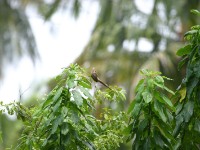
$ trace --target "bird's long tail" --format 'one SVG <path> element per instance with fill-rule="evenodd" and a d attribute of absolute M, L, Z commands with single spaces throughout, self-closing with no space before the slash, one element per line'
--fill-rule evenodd
<path fill-rule="evenodd" d="M 109 86 L 102 81 L 100 80 L 97 81 L 99 82 L 105 86 L 106 87 L 110 89 L 111 90 L 112 90 Z"/>

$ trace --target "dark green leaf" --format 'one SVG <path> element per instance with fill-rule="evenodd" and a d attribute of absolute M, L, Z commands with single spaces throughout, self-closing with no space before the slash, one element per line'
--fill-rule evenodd
<path fill-rule="evenodd" d="M 131 114 L 133 118 L 138 115 L 141 109 L 142 105 L 141 103 L 136 103 L 134 106 L 133 111 L 132 109 Z"/>
<path fill-rule="evenodd" d="M 184 64 L 188 61 L 188 57 L 184 57 L 179 63 L 178 66 L 178 70 L 180 70 Z"/>
<path fill-rule="evenodd" d="M 173 108 L 173 104 L 172 103 L 169 99 L 159 92 L 157 91 L 155 91 L 154 94 L 155 98 L 160 102 L 164 104 L 166 104 L 172 108 Z"/>
<path fill-rule="evenodd" d="M 166 127 L 164 123 L 163 125 L 163 122 L 159 122 L 156 120 L 155 119 L 155 124 L 158 128 L 161 133 L 164 137 L 173 141 L 174 141 L 174 137 L 172 135 L 169 130 L 166 130 L 168 129 L 164 127 Z"/>
<path fill-rule="evenodd" d="M 198 132 L 199 134 L 200 132 L 200 120 L 195 120 L 194 130 Z"/>
<path fill-rule="evenodd" d="M 188 45 L 184 46 L 186 47 L 181 48 L 177 51 L 176 55 L 181 56 L 188 55 L 191 51 L 192 49 L 190 44 Z"/>
<path fill-rule="evenodd" d="M 178 134 L 180 130 L 181 124 L 182 124 L 184 120 L 182 115 L 180 114 L 176 116 L 176 126 L 173 132 L 173 135 L 176 137 Z"/>
<path fill-rule="evenodd" d="M 139 124 L 138 130 L 139 129 L 141 131 L 142 131 L 147 127 L 148 121 L 149 120 L 146 119 L 142 120 Z"/>
<path fill-rule="evenodd" d="M 163 110 L 162 104 L 157 101 L 154 101 L 154 108 L 156 112 L 156 114 L 160 115 L 158 117 L 162 120 L 164 121 L 162 122 L 166 122 L 167 120 L 167 118 Z"/>
<path fill-rule="evenodd" d="M 194 89 L 198 83 L 199 82 L 199 78 L 194 77 L 190 79 L 190 81 L 186 84 L 187 92 L 187 96 L 189 100 L 191 96 Z"/>
<path fill-rule="evenodd" d="M 188 122 L 190 119 L 193 113 L 194 106 L 194 102 L 192 101 L 188 101 L 184 106 L 183 110 L 185 122 Z"/>

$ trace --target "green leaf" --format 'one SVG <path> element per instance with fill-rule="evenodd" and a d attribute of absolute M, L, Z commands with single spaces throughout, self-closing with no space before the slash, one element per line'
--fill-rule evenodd
<path fill-rule="evenodd" d="M 143 84 L 145 80 L 143 79 L 141 79 L 137 85 L 135 89 L 135 92 L 138 92 L 143 90 L 144 88 L 144 84 Z"/>
<path fill-rule="evenodd" d="M 188 101 L 184 106 L 183 110 L 185 122 L 189 122 L 190 119 L 193 114 L 194 106 L 194 102 L 192 101 Z"/>
<path fill-rule="evenodd" d="M 179 63 L 178 66 L 178 70 L 180 70 L 184 64 L 188 61 L 188 57 L 183 58 Z"/>
<path fill-rule="evenodd" d="M 189 100 L 191 96 L 194 89 L 198 83 L 199 82 L 199 78 L 195 77 L 192 77 L 190 80 L 190 82 L 187 82 L 186 86 L 187 90 L 186 89 L 187 92 L 187 96 Z"/>
<path fill-rule="evenodd" d="M 54 102 L 58 100 L 60 97 L 62 93 L 63 89 L 63 87 L 60 87 L 58 91 L 56 91 L 55 96 L 54 95 L 53 100 Z"/>
<path fill-rule="evenodd" d="M 175 109 L 170 99 L 169 99 L 163 94 L 161 94 L 161 100 L 163 100 L 165 104 L 166 104 L 175 111 Z"/>
<path fill-rule="evenodd" d="M 86 78 L 82 78 L 82 80 L 80 80 L 79 79 L 78 84 L 85 88 L 90 89 L 92 88 L 91 84 Z"/>
<path fill-rule="evenodd" d="M 196 34 L 198 31 L 199 30 L 191 30 L 187 32 L 184 34 L 184 37 L 186 37 L 190 35 Z"/>
<path fill-rule="evenodd" d="M 133 110 L 135 106 L 136 102 L 136 100 L 133 100 L 130 105 L 127 112 L 128 112 L 129 115 Z"/>
<path fill-rule="evenodd" d="M 179 49 L 176 53 L 176 55 L 181 56 L 187 55 L 191 52 L 192 48 L 190 44 L 188 45 L 187 45 L 184 47 Z"/>
<path fill-rule="evenodd" d="M 72 91 L 74 100 L 77 105 L 80 106 L 83 104 L 83 99 L 81 95 L 78 91 L 74 90 Z"/>
<path fill-rule="evenodd" d="M 139 124 L 138 130 L 139 129 L 141 131 L 142 131 L 147 127 L 148 123 L 148 119 L 146 119 L 142 120 Z"/>
<path fill-rule="evenodd" d="M 60 106 L 62 101 L 63 100 L 59 100 L 54 106 L 53 108 L 53 112 L 58 112 L 58 108 L 62 109 L 61 108 Z"/>
<path fill-rule="evenodd" d="M 164 121 L 162 122 L 166 122 L 167 120 L 167 118 L 163 110 L 163 108 L 161 104 L 157 101 L 154 101 L 154 108 L 156 112 L 156 114 L 160 115 L 158 117 L 162 120 Z"/>
<path fill-rule="evenodd" d="M 200 132 L 200 120 L 195 120 L 194 130 L 198 132 L 199 134 Z"/>
<path fill-rule="evenodd" d="M 167 131 L 167 126 L 162 122 L 158 122 L 158 120 L 154 120 L 155 124 L 158 128 L 161 133 L 164 137 L 173 141 L 175 141 L 174 137 L 172 135 L 168 129 Z"/>
<path fill-rule="evenodd" d="M 69 88 L 74 88 L 76 85 L 74 79 L 75 78 L 70 78 L 67 80 L 67 84 Z"/>
<path fill-rule="evenodd" d="M 142 105 L 141 103 L 136 103 L 134 106 L 133 111 L 132 109 L 131 114 L 133 118 L 138 115 L 141 109 Z"/>
<path fill-rule="evenodd" d="M 64 122 L 61 127 L 61 132 L 64 136 L 65 135 L 69 132 L 69 126 L 67 122 Z"/>
<path fill-rule="evenodd" d="M 156 76 L 155 79 L 156 83 L 161 84 L 159 85 L 164 85 L 164 79 L 160 76 Z"/>
<path fill-rule="evenodd" d="M 163 88 L 168 92 L 172 94 L 172 95 L 176 95 L 175 94 L 172 90 L 168 89 L 165 85 Z"/>
<path fill-rule="evenodd" d="M 92 95 L 89 93 L 88 89 L 86 89 L 83 87 L 79 87 L 81 91 L 84 95 L 90 99 L 93 99 Z"/>
<path fill-rule="evenodd" d="M 51 134 L 53 134 L 57 131 L 58 125 L 60 125 L 63 120 L 63 115 L 62 114 L 56 117 L 56 118 L 52 123 L 52 129 Z"/>
<path fill-rule="evenodd" d="M 200 12 L 198 10 L 192 9 L 191 12 L 199 16 L 200 16 Z"/>
<path fill-rule="evenodd" d="M 147 103 L 151 102 L 153 98 L 152 94 L 148 91 L 146 91 L 142 93 L 143 98 L 146 103 Z"/>
<path fill-rule="evenodd" d="M 173 135 L 176 137 L 178 135 L 181 128 L 180 128 L 182 123 L 183 123 L 184 120 L 182 115 L 180 114 L 176 116 L 176 126 L 173 132 Z"/>
<path fill-rule="evenodd" d="M 42 107 L 43 109 L 49 106 L 52 102 L 53 94 L 49 94 L 47 98 L 44 102 Z"/>

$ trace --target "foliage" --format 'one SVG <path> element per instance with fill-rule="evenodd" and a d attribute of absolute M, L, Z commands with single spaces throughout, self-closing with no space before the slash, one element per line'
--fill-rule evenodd
<path fill-rule="evenodd" d="M 64 69 L 63 73 L 57 77 L 58 83 L 56 87 L 50 92 L 41 105 L 31 108 L 27 108 L 19 103 L 12 103 L 7 105 L 1 104 L 3 108 L 2 111 L 7 110 L 10 115 L 14 114 L 14 111 L 20 120 L 21 119 L 24 123 L 24 127 L 21 138 L 19 140 L 19 146 L 15 149 L 64 149 L 68 148 L 73 150 L 74 149 L 109 149 L 118 147 L 120 142 L 121 144 L 124 136 L 120 133 L 126 126 L 124 114 L 123 112 L 116 114 L 112 116 L 108 110 L 103 115 L 103 120 L 99 120 L 94 117 L 91 113 L 94 108 L 94 103 L 97 101 L 102 101 L 102 97 L 95 97 L 90 94 L 91 85 L 90 78 L 86 74 L 84 70 L 77 65 L 72 65 L 68 68 Z M 113 92 L 109 91 L 107 92 L 111 92 L 113 96 L 111 97 L 113 101 L 123 100 L 125 97 L 121 91 L 121 89 L 113 89 Z"/>
<path fill-rule="evenodd" d="M 176 118 L 176 127 L 174 131 L 174 135 L 179 138 L 179 144 L 181 148 L 186 148 L 199 149 L 200 147 L 200 142 L 199 144 L 200 138 L 200 50 L 200 26 L 198 25 L 192 27 L 190 31 L 186 32 L 184 37 L 188 42 L 186 46 L 182 48 L 177 51 L 177 55 L 182 56 L 184 56 L 182 60 L 179 64 L 179 68 L 185 63 L 187 64 L 186 71 L 186 77 L 183 79 L 182 84 L 177 92 L 177 97 L 179 98 L 176 105 L 177 105 Z M 192 10 L 192 12 L 200 16 L 200 12 L 196 10 Z"/>
<path fill-rule="evenodd" d="M 164 79 L 169 79 L 165 77 L 160 76 L 159 72 L 148 71 L 146 70 L 142 70 L 141 73 L 146 77 L 140 81 L 135 90 L 136 94 L 135 98 L 131 103 L 128 111 L 131 117 L 128 129 L 129 129 L 129 140 L 133 139 L 133 143 L 132 148 L 135 149 L 161 149 L 168 148 L 172 147 L 173 143 L 175 143 L 175 140 L 172 134 L 172 129 L 171 122 L 173 121 L 173 117 L 172 113 L 175 109 L 172 103 L 168 97 L 164 93 L 165 90 L 171 94 L 175 94 L 164 85 Z"/>
<path fill-rule="evenodd" d="M 57 81 L 56 87 L 45 97 L 43 101 L 39 101 L 40 105 L 33 107 L 25 107 L 22 103 L 15 102 L 8 104 L 0 103 L 1 108 L 0 110 L 1 114 L 6 112 L 11 115 L 16 114 L 17 118 L 22 120 L 24 125 L 22 134 L 16 149 L 72 149 L 109 150 L 119 148 L 121 143 L 125 143 L 125 138 L 128 141 L 132 140 L 132 149 L 199 149 L 200 147 L 200 73 L 200 25 L 195 25 L 185 34 L 185 38 L 188 42 L 187 45 L 177 51 L 177 55 L 183 57 L 179 64 L 179 70 L 186 63 L 186 75 L 181 84 L 175 93 L 165 85 L 165 81 L 172 79 L 162 76 L 160 72 L 146 70 L 146 69 L 141 70 L 141 74 L 145 77 L 139 81 L 135 89 L 136 95 L 134 99 L 130 104 L 127 112 L 116 112 L 110 108 L 103 108 L 104 111 L 99 118 L 92 113 L 96 111 L 95 104 L 104 103 L 108 101 L 116 103 L 125 99 L 124 92 L 121 88 L 116 87 L 112 87 L 103 91 L 98 89 L 92 91 L 91 79 L 83 68 L 75 64 L 63 70 L 62 74 L 56 77 Z M 193 13 L 200 15 L 197 10 L 192 10 Z"/>

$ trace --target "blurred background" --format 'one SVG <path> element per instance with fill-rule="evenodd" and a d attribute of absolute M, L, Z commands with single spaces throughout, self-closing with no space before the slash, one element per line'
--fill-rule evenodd
<path fill-rule="evenodd" d="M 199 23 L 199 19 L 194 15 L 190 13 L 190 9 L 200 9 L 200 0 L 167 0 L 169 1 L 161 0 L 0 0 L 0 101 L 7 103 L 14 101 L 19 101 L 24 102 L 26 106 L 37 105 L 37 101 L 55 85 L 54 77 L 60 73 L 63 67 L 67 67 L 71 63 L 77 63 L 86 69 L 90 73 L 91 67 L 95 67 L 101 79 L 111 86 L 116 85 L 125 89 L 127 100 L 114 109 L 121 110 L 125 110 L 134 96 L 134 88 L 141 77 L 138 74 L 140 69 L 145 68 L 161 71 L 164 75 L 174 80 L 166 83 L 169 88 L 176 89 L 180 83 L 185 71 L 184 70 L 178 71 L 177 67 L 180 60 L 175 54 L 177 50 L 184 45 L 183 35 L 192 26 Z M 16 121 L 15 117 L 9 117 L 5 115 L 0 115 L 0 134 L 3 136 L 0 140 L 0 149 L 4 149 L 12 146 L 14 147 L 21 132 L 21 122 Z"/>

